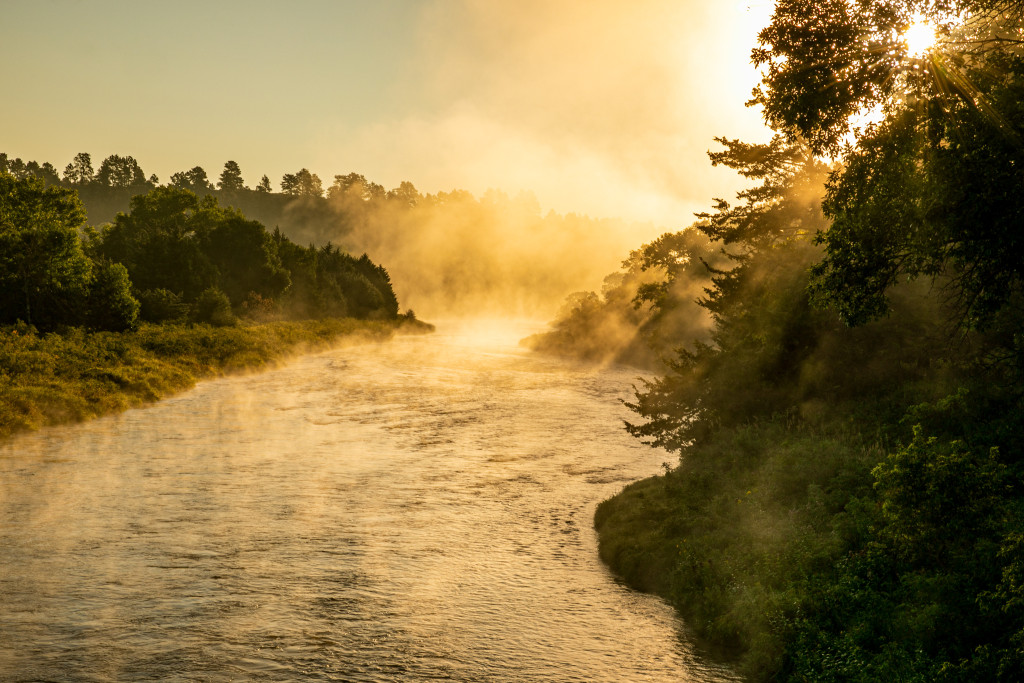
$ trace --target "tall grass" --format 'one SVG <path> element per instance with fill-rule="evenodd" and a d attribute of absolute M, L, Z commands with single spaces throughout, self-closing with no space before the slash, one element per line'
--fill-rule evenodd
<path fill-rule="evenodd" d="M 198 380 L 228 373 L 259 369 L 298 353 L 326 348 L 343 340 L 385 340 L 395 332 L 396 323 L 343 319 L 325 319 L 229 327 L 213 327 L 206 325 L 144 325 L 135 333 L 87 332 L 74 327 L 62 333 L 38 334 L 33 328 L 23 325 L 0 328 L 0 438 L 49 425 L 80 421 L 148 403 L 192 387 Z"/>

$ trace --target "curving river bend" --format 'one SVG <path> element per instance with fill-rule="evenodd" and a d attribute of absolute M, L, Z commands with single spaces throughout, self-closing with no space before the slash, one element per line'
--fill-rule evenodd
<path fill-rule="evenodd" d="M 203 382 L 195 390 L 139 411 L 17 438 L 0 445 L 0 679 L 7 681 L 269 680 L 410 681 L 723 681 L 731 676 L 695 656 L 668 606 L 618 585 L 598 559 L 592 521 L 595 504 L 631 481 L 657 472 L 668 454 L 640 445 L 620 428 L 634 370 L 596 370 L 522 352 L 515 341 L 531 330 L 454 325 L 427 337 L 401 337 L 381 345 L 352 346 L 301 358 L 270 372 Z"/>

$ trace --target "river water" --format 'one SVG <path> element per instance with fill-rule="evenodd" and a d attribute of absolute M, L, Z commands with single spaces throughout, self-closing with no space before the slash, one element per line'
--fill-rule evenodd
<path fill-rule="evenodd" d="M 663 602 L 618 585 L 598 559 L 592 517 L 595 505 L 631 481 L 657 472 L 668 454 L 642 446 L 620 429 L 634 372 L 619 368 L 600 371 L 530 354 L 515 345 L 526 329 L 482 324 L 448 326 L 433 335 L 344 348 L 300 358 L 272 371 L 205 382 L 186 394 L 118 416 L 15 438 L 0 446 L 0 681 L 293 681 L 719 681 L 731 678 L 695 655 L 682 626 Z"/>

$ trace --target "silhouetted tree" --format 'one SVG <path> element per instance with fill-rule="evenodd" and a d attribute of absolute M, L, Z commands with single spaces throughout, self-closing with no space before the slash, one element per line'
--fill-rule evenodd
<path fill-rule="evenodd" d="M 285 174 L 282 179 L 281 186 L 283 193 L 297 196 L 314 197 L 323 197 L 323 187 L 320 179 L 316 174 L 312 174 L 309 170 L 304 168 L 294 174 Z"/>
<path fill-rule="evenodd" d="M 16 158 L 7 162 L 7 172 L 9 173 L 18 179 L 24 179 L 28 174 L 25 163 L 21 158 Z"/>
<path fill-rule="evenodd" d="M 198 194 L 206 194 L 213 190 L 213 185 L 209 182 L 206 171 L 201 166 L 196 166 L 187 171 L 172 174 L 170 180 L 170 184 L 175 187 L 182 189 L 189 190 Z"/>
<path fill-rule="evenodd" d="M 412 183 L 407 181 L 402 181 L 398 187 L 387 192 L 387 199 L 402 203 L 408 206 L 414 206 L 421 200 L 421 195 Z"/>
<path fill-rule="evenodd" d="M 240 168 L 237 162 L 228 160 L 225 164 L 224 169 L 219 177 L 218 188 L 220 191 L 232 192 L 244 189 L 244 183 L 241 174 Z"/>
<path fill-rule="evenodd" d="M 146 176 L 134 158 L 130 156 L 111 155 L 103 161 L 95 177 L 98 183 L 105 186 L 124 189 L 141 189 L 147 187 Z"/>
<path fill-rule="evenodd" d="M 83 186 L 93 181 L 95 175 L 91 160 L 91 155 L 85 152 L 81 152 L 76 155 L 72 161 L 65 167 L 63 175 L 63 181 L 67 184 L 78 186 Z"/>
<path fill-rule="evenodd" d="M 344 197 L 350 197 L 366 201 L 384 198 L 387 194 L 381 185 L 368 181 L 362 174 L 352 173 L 344 175 L 336 175 L 332 186 L 328 191 L 328 197 L 333 199 Z"/>
<path fill-rule="evenodd" d="M 41 164 L 35 161 L 30 161 L 25 164 L 25 173 L 40 178 L 45 184 L 49 185 L 58 184 L 60 181 L 55 169 L 48 161 Z"/>

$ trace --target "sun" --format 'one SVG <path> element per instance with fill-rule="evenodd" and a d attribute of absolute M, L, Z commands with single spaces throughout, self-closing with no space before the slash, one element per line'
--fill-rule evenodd
<path fill-rule="evenodd" d="M 906 46 L 908 56 L 920 58 L 924 56 L 932 50 L 937 41 L 937 32 L 935 26 L 925 19 L 919 18 L 914 20 L 904 33 L 902 39 Z"/>

